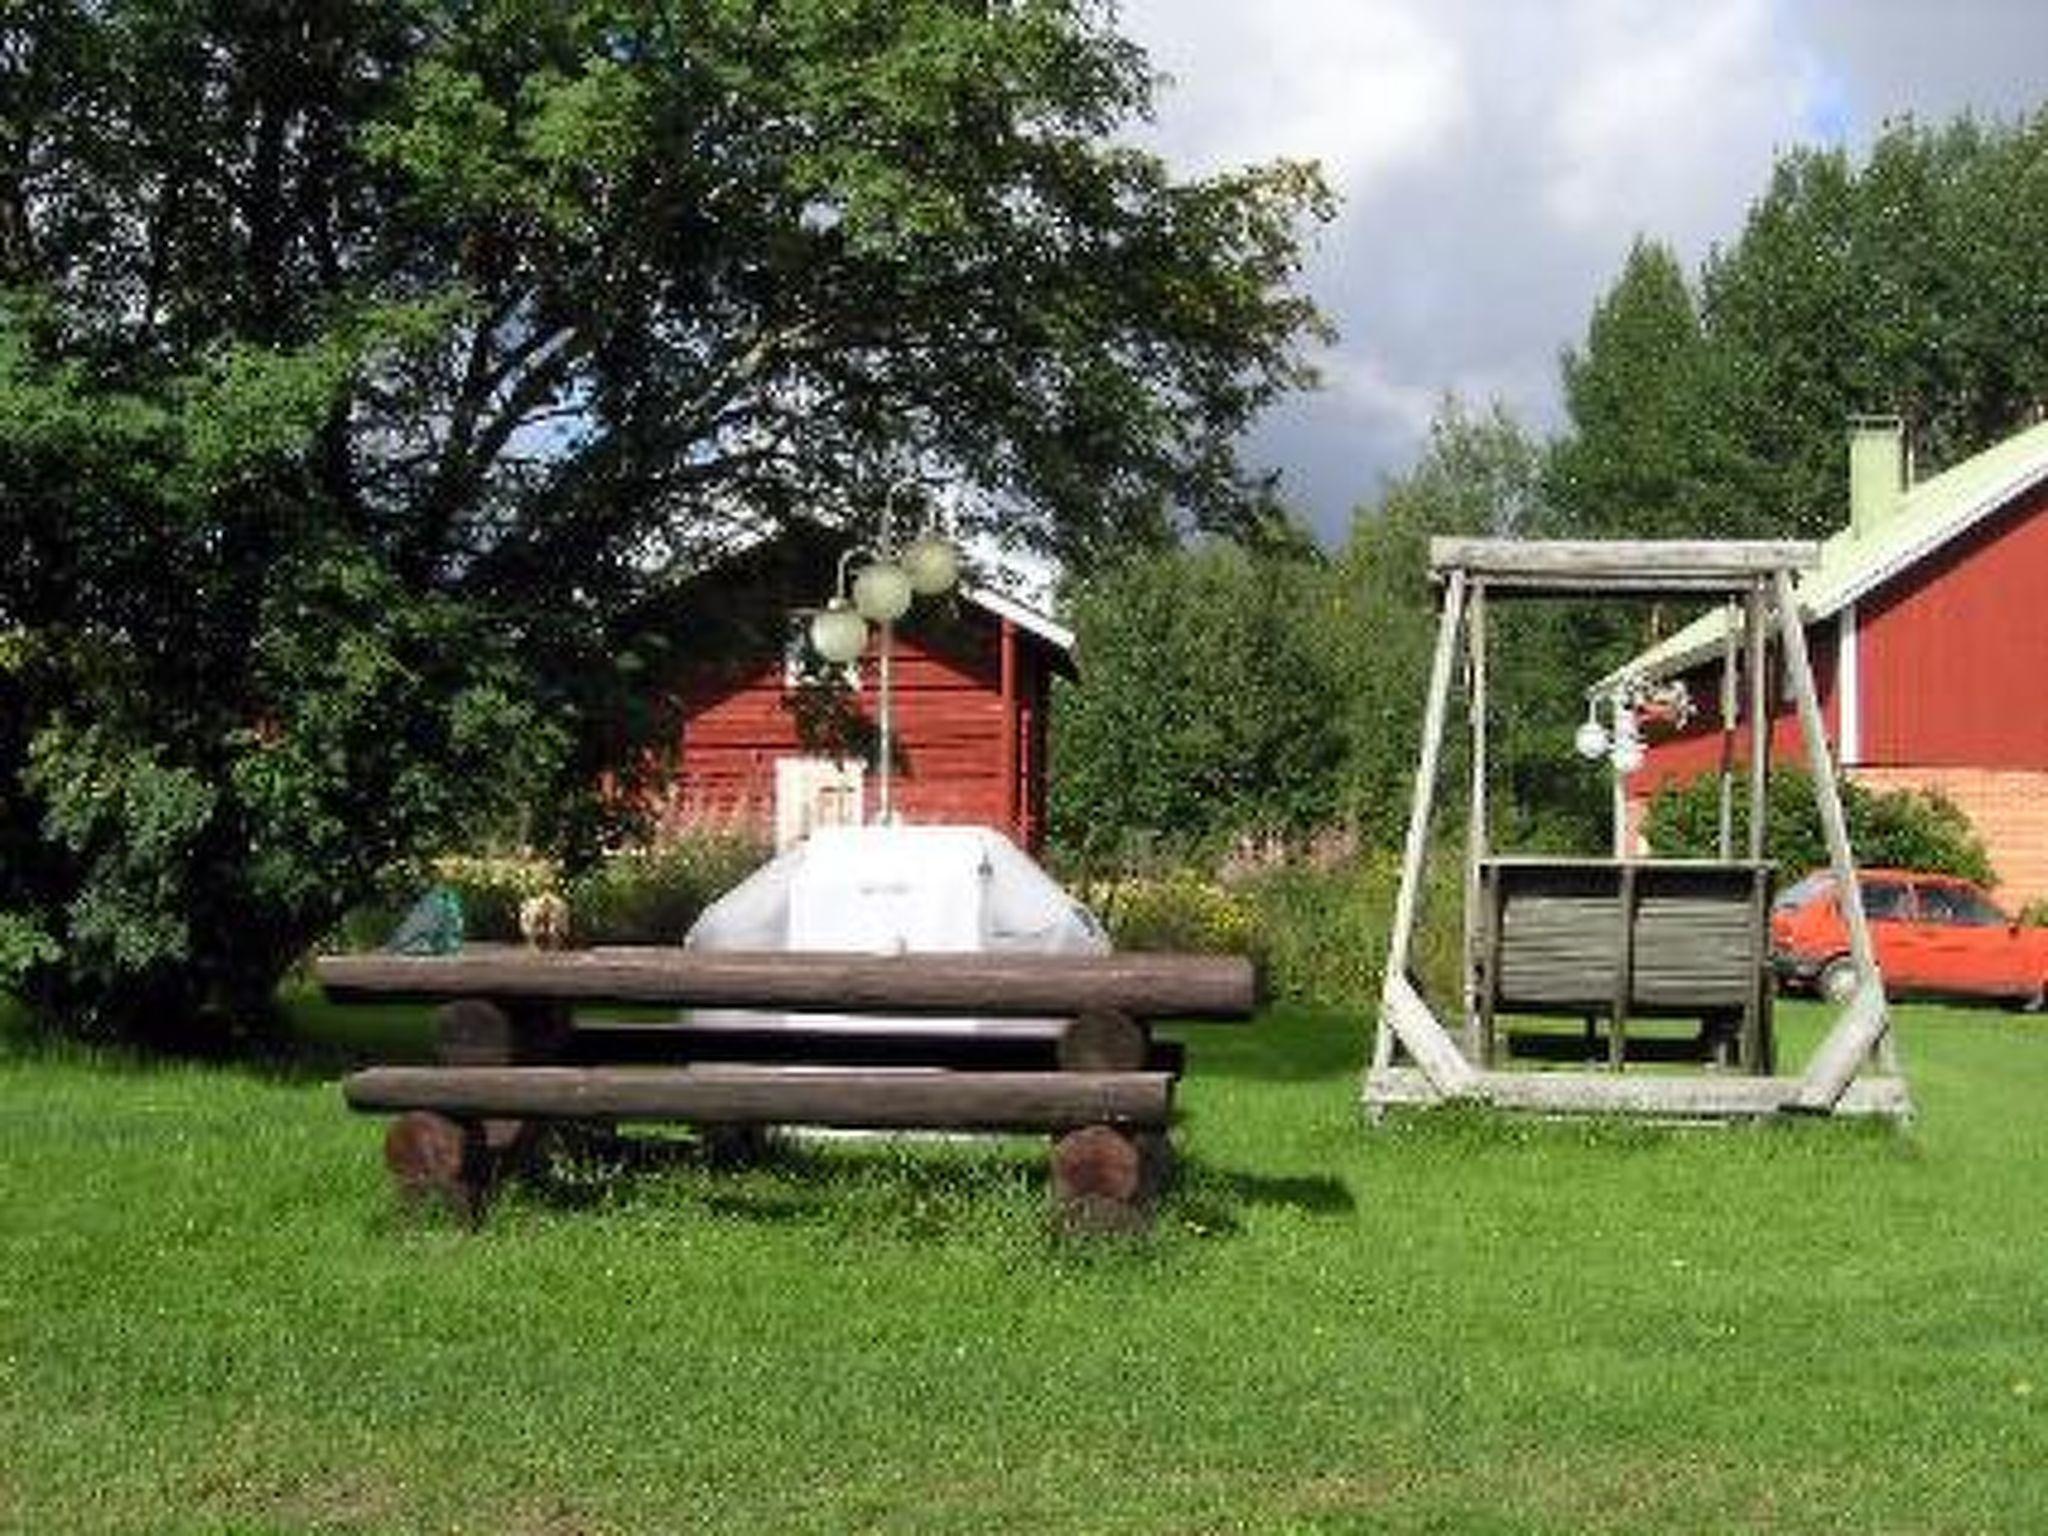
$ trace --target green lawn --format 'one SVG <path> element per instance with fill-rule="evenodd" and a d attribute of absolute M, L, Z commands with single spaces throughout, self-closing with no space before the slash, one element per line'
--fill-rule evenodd
<path fill-rule="evenodd" d="M 1048 1234 L 1035 1145 L 810 1146 L 745 1176 L 684 1168 L 604 1182 L 579 1170 L 497 1207 L 478 1234 L 396 1211 L 379 1167 L 380 1123 L 347 1115 L 331 1082 L 222 1069 L 144 1068 L 49 1052 L 0 1056 L 0 1528 L 23 1531 L 1328 1530 L 2023 1530 L 2048 1517 L 2048 1023 L 1990 1013 L 1905 1009 L 1903 1048 L 1924 1113 L 1912 1131 L 1830 1124 L 1683 1132 L 1436 1116 L 1365 1129 L 1355 1108 L 1358 1021 L 1280 1012 L 1250 1030 L 1197 1032 L 1184 1097 L 1187 1174 L 1150 1240 L 1072 1244 Z M 386 1043 L 418 1027 L 389 1016 Z"/>

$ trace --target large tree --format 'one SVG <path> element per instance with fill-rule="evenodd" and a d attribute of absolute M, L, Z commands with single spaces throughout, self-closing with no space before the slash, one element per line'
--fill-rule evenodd
<path fill-rule="evenodd" d="M 1737 241 L 1705 267 L 1701 295 L 1707 331 L 1734 392 L 1728 414 L 1757 470 L 1758 494 L 1782 529 L 1814 534 L 1831 531 L 1844 520 L 1843 432 L 1853 413 L 1894 413 L 1904 418 L 1923 468 L 1944 468 L 2025 424 L 2048 396 L 2048 113 L 2027 122 L 1989 127 L 1966 117 L 1939 129 L 1902 121 L 1886 130 L 1860 165 L 1839 151 L 1800 150 L 1783 156 Z"/>
<path fill-rule="evenodd" d="M 1241 470 L 1232 444 L 1262 405 L 1307 377 L 1298 350 L 1320 323 L 1294 287 L 1300 221 L 1325 211 L 1314 172 L 1286 164 L 1183 182 L 1116 134 L 1147 109 L 1155 77 L 1090 0 L 476 0 L 22 0 L 0 41 L 0 973 L 47 1011 L 123 1029 L 187 1016 L 208 996 L 246 1011 L 288 960 L 395 861 L 494 817 L 588 806 L 601 769 L 627 760 L 652 668 L 724 631 L 685 600 L 686 578 L 724 545 L 800 512 L 855 516 L 906 470 L 948 481 L 1008 530 L 1076 560 L 1179 521 L 1222 529 L 1267 515 L 1272 488 Z"/>
<path fill-rule="evenodd" d="M 1712 255 L 1691 287 L 1666 252 L 1641 243 L 1593 315 L 1584 346 L 1567 355 L 1563 371 L 1571 428 L 1552 459 L 1554 503 L 1572 532 L 1822 537 L 1846 517 L 1845 433 L 1852 416 L 1889 413 L 1904 419 L 1922 472 L 1944 469 L 2035 419 L 2048 395 L 2048 113 L 2020 123 L 1988 126 L 1966 118 L 1936 129 L 1904 121 L 1887 127 L 1862 161 L 1839 149 L 1794 149 L 1781 156 L 1736 240 Z"/>
<path fill-rule="evenodd" d="M 1220 542 L 1134 557 L 1081 583 L 1074 606 L 1085 681 L 1059 690 L 1053 736 L 1052 833 L 1064 854 L 1086 860 L 1214 852 L 1234 838 L 1300 835 L 1325 827 L 1334 819 L 1341 740 L 1335 682 L 1317 620 L 1332 598 L 1327 568 L 1302 541 L 1279 549 L 1264 540 L 1255 548 Z"/>
<path fill-rule="evenodd" d="M 1723 394 L 1692 291 L 1675 256 L 1665 246 L 1638 239 L 1613 287 L 1595 306 L 1583 347 L 1567 350 L 1561 364 L 1564 399 L 1573 429 L 1551 449 L 1546 474 L 1550 517 L 1561 527 L 1580 537 L 1680 537 L 1741 532 L 1749 510 L 1740 500 L 1740 462 L 1720 422 Z"/>
<path fill-rule="evenodd" d="M 1479 412 L 1450 397 L 1438 407 L 1424 454 L 1409 472 L 1390 483 L 1376 505 L 1360 510 L 1336 568 L 1336 595 L 1321 650 L 1336 668 L 1345 746 L 1341 802 L 1346 819 L 1378 847 L 1397 846 L 1406 826 L 1437 624 L 1438 595 L 1428 578 L 1428 542 L 1437 535 L 1528 536 L 1551 528 L 1557 516 L 1545 498 L 1544 453 L 1539 443 L 1498 404 Z M 1490 617 L 1490 776 L 1495 832 L 1504 845 L 1584 847 L 1599 822 L 1600 785 L 1568 751 L 1569 736 L 1582 707 L 1580 690 L 1620 640 L 1621 632 L 1607 617 L 1576 606 L 1502 603 Z M 1443 770 L 1444 784 L 1454 784 L 1465 766 L 1455 761 Z M 1454 732 L 1453 758 L 1464 748 Z"/>

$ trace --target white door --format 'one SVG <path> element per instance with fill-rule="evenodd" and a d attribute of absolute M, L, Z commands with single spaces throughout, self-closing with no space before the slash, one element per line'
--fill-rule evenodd
<path fill-rule="evenodd" d="M 820 757 L 779 758 L 775 765 L 775 795 L 776 846 L 779 852 L 798 842 L 820 827 L 861 825 L 863 818 L 864 765 L 853 761 L 842 762 Z"/>

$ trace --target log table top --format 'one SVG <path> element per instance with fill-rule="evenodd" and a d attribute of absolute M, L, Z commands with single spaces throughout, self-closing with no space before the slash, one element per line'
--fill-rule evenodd
<path fill-rule="evenodd" d="M 979 953 L 883 955 L 791 951 L 711 952 L 652 946 L 540 951 L 514 945 L 472 944 L 446 956 L 375 953 L 324 956 L 315 962 L 315 976 L 336 1002 L 400 999 L 439 1001 L 470 997 L 517 998 L 558 1002 L 645 1003 L 692 1007 L 762 1008 L 798 1012 L 1043 1016 L 1105 1010 L 1140 1018 L 1246 1019 L 1257 1009 L 1261 987 L 1253 964 L 1242 956 L 1144 953 L 1085 955 Z"/>

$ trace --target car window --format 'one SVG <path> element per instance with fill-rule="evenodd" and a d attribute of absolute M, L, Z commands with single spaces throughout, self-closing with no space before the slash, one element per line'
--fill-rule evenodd
<path fill-rule="evenodd" d="M 1967 886 L 1929 883 L 1920 887 L 1919 896 L 1923 918 L 1928 921 L 1957 926 L 1980 927 L 2004 927 L 2007 922 L 2005 914 L 1980 893 Z"/>
<path fill-rule="evenodd" d="M 1957 920 L 1952 888 L 1935 883 L 1921 887 L 1919 904 L 1923 920 L 1931 923 L 1952 924 Z"/>
<path fill-rule="evenodd" d="M 1829 889 L 1832 883 L 1832 876 L 1825 872 L 1813 872 L 1802 878 L 1781 892 L 1773 902 L 1773 911 L 1787 912 L 1799 909 Z"/>
<path fill-rule="evenodd" d="M 1862 896 L 1866 917 L 1875 920 L 1911 920 L 1912 904 L 1908 887 L 1901 882 L 1876 880 L 1862 882 Z"/>

